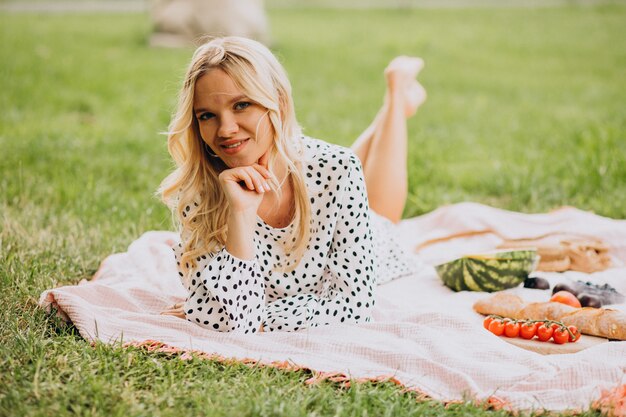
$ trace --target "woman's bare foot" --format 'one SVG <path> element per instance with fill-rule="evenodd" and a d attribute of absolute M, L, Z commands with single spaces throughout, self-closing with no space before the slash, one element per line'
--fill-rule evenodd
<path fill-rule="evenodd" d="M 393 59 L 387 67 L 384 72 L 387 83 L 387 87 L 386 100 L 399 100 L 403 105 L 405 117 L 410 117 L 414 115 L 419 107 L 423 104 L 427 97 L 426 92 L 422 85 L 417 82 L 416 77 L 424 66 L 424 61 L 417 57 L 400 56 Z"/>

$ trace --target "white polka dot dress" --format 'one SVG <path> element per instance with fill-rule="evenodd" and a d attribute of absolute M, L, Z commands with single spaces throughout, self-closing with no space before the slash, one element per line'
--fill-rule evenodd
<path fill-rule="evenodd" d="M 241 260 L 230 254 L 225 249 L 198 257 L 189 282 L 187 299 L 184 308 L 187 320 L 212 330 L 222 331 L 257 332 L 263 323 L 264 331 L 292 331 L 326 324 L 367 322 L 371 320 L 375 285 L 413 272 L 415 265 L 394 240 L 392 223 L 369 210 L 361 163 L 351 150 L 314 139 L 303 137 L 304 153 L 302 166 L 311 204 L 312 227 L 310 240 L 301 261 L 293 271 L 285 272 L 285 266 L 293 260 L 285 253 L 284 244 L 290 238 L 292 225 L 282 228 L 273 228 L 258 218 L 255 233 L 256 257 L 251 260 Z M 177 264 L 181 265 L 182 245 L 174 247 Z"/>

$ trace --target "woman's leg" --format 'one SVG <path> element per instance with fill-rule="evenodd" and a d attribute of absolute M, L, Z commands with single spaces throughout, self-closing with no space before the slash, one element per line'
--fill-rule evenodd
<path fill-rule="evenodd" d="M 355 142 L 352 148 L 362 162 L 370 207 L 377 213 L 397 223 L 401 218 L 408 192 L 407 165 L 407 135 L 406 118 L 413 115 L 426 98 L 425 90 L 417 82 L 415 78 L 423 66 L 421 58 L 397 57 L 388 66 L 385 71 L 387 89 L 383 106 L 372 123 Z"/>
<path fill-rule="evenodd" d="M 351 146 L 351 148 L 356 154 L 360 160 L 364 168 L 369 152 L 369 148 L 376 129 L 377 125 L 379 121 L 383 116 L 383 108 L 381 108 L 376 116 L 372 122 L 359 136 Z"/>

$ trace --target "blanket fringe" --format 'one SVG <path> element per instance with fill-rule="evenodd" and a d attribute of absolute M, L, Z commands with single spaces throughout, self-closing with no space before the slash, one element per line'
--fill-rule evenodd
<path fill-rule="evenodd" d="M 251 367 L 261 366 L 266 367 L 271 367 L 287 371 L 306 371 L 311 372 L 313 376 L 304 381 L 306 385 L 314 385 L 327 381 L 338 384 L 347 389 L 354 383 L 358 384 L 367 383 L 392 383 L 402 388 L 400 392 L 413 394 L 417 402 L 429 401 L 434 399 L 418 387 L 407 387 L 393 375 L 383 375 L 372 377 L 352 378 L 348 374 L 340 372 L 331 372 L 315 371 L 309 368 L 297 365 L 288 361 L 275 361 L 267 363 L 251 358 L 238 359 L 215 354 L 211 354 L 195 349 L 183 349 L 168 345 L 162 342 L 154 340 L 127 342 L 122 344 L 122 348 L 132 347 L 151 352 L 160 353 L 171 356 L 178 355 L 180 360 L 189 360 L 196 358 L 215 361 L 224 364 L 241 364 Z M 613 389 L 602 391 L 600 398 L 592 403 L 591 409 L 598 410 L 608 417 L 626 417 L 626 383 Z M 482 400 L 477 399 L 473 400 L 473 405 L 489 410 L 502 410 L 518 416 L 518 410 L 514 409 L 510 403 L 499 397 L 492 395 Z M 463 400 L 443 400 L 444 407 L 448 408 L 456 404 L 468 404 Z M 581 413 L 577 410 L 571 410 L 574 416 Z M 90 346 L 95 346 L 97 342 L 92 342 Z"/>
<path fill-rule="evenodd" d="M 148 340 L 140 342 L 127 342 L 122 345 L 123 348 L 133 347 L 145 350 L 149 352 L 162 353 L 171 356 L 180 354 L 179 359 L 184 360 L 190 360 L 194 358 L 204 359 L 219 362 L 223 364 L 241 364 L 252 367 L 257 366 L 268 366 L 289 371 L 296 371 L 306 369 L 296 365 L 288 361 L 274 361 L 270 363 L 262 363 L 255 359 L 249 358 L 238 359 L 215 354 L 210 354 L 200 350 L 192 349 L 183 349 L 168 345 L 162 342 L 153 340 Z"/>
<path fill-rule="evenodd" d="M 305 384 L 310 385 L 314 385 L 324 381 L 328 381 L 339 384 L 346 388 L 350 387 L 352 383 L 365 383 L 369 382 L 374 383 L 385 383 L 390 382 L 400 386 L 404 386 L 398 379 L 391 375 L 383 375 L 375 377 L 353 378 L 344 373 L 338 372 L 321 372 L 313 371 L 313 376 L 305 381 Z"/>
<path fill-rule="evenodd" d="M 510 403 L 494 395 L 489 397 L 484 401 L 478 401 L 475 405 L 480 406 L 488 410 L 504 410 L 514 415 L 518 415 L 517 414 L 516 410 L 512 407 Z"/>
<path fill-rule="evenodd" d="M 626 417 L 626 383 L 610 390 L 604 390 L 602 391 L 599 399 L 593 402 L 592 408 L 600 410 L 605 415 L 608 417 Z"/>

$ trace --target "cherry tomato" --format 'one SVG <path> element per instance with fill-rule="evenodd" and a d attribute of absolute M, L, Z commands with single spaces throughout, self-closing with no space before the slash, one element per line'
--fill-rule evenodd
<path fill-rule="evenodd" d="M 484 328 L 488 330 L 489 330 L 489 324 L 495 319 L 493 318 L 494 317 L 488 316 L 484 319 L 483 324 Z"/>
<path fill-rule="evenodd" d="M 503 321 L 499 320 L 493 320 L 489 325 L 489 331 L 494 334 L 498 336 L 501 336 L 504 332 L 504 326 L 505 328 Z"/>
<path fill-rule="evenodd" d="M 562 325 L 556 323 L 552 323 L 550 327 L 555 331 L 563 326 L 560 326 Z"/>
<path fill-rule="evenodd" d="M 577 297 L 571 293 L 567 291 L 557 291 L 550 299 L 549 301 L 562 303 L 577 308 L 581 308 L 581 304 Z"/>
<path fill-rule="evenodd" d="M 515 338 L 519 336 L 520 330 L 520 324 L 516 322 L 512 321 L 508 321 L 510 322 L 505 323 L 504 334 L 507 337 L 511 338 Z"/>
<path fill-rule="evenodd" d="M 552 327 L 543 324 L 537 328 L 537 336 L 539 340 L 544 342 L 549 340 L 552 336 L 553 335 L 553 331 Z"/>
<path fill-rule="evenodd" d="M 575 342 L 577 341 L 581 338 L 581 334 L 578 330 L 576 326 L 571 325 L 571 326 L 567 327 L 574 336 L 574 338 L 573 339 L 570 335 L 569 341 L 571 342 Z"/>
<path fill-rule="evenodd" d="M 532 339 L 536 334 L 537 326 L 538 328 L 537 323 L 522 323 L 520 327 L 520 334 L 522 338 L 527 339 Z"/>
<path fill-rule="evenodd" d="M 563 326 L 558 326 L 560 327 L 555 330 L 554 331 L 552 336 L 554 343 L 559 344 L 563 344 L 569 342 L 570 336 L 568 330 Z"/>

